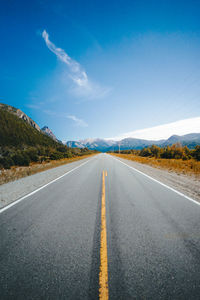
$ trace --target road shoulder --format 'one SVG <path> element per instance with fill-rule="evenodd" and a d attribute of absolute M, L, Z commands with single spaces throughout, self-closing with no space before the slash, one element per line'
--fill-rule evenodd
<path fill-rule="evenodd" d="M 175 172 L 169 171 L 164 169 L 160 169 L 147 165 L 136 162 L 131 160 L 127 160 L 123 158 L 117 157 L 115 157 L 130 166 L 134 168 L 163 183 L 174 189 L 199 202 L 200 202 L 200 183 L 199 179 L 194 176 L 190 175 L 178 174 Z"/>
<path fill-rule="evenodd" d="M 57 167 L 38 173 L 7 183 L 0 185 L 0 209 L 19 199 L 32 192 L 48 184 L 52 181 L 68 172 L 74 168 L 76 168 L 81 165 L 88 161 L 93 159 L 94 156 L 87 158 L 70 163 Z"/>

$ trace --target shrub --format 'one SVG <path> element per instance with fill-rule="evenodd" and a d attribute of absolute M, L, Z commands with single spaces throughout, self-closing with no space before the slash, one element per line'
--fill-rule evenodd
<path fill-rule="evenodd" d="M 200 145 L 197 145 L 195 148 L 194 152 L 193 150 L 193 155 L 196 160 L 200 161 Z"/>
<path fill-rule="evenodd" d="M 64 158 L 72 158 L 73 156 L 71 152 L 68 152 L 64 154 Z"/>
<path fill-rule="evenodd" d="M 157 158 L 161 157 L 160 156 L 160 149 L 161 151 L 160 147 L 156 146 L 157 145 L 152 145 L 150 149 L 153 156 Z"/>
<path fill-rule="evenodd" d="M 55 149 L 59 152 L 64 153 L 68 151 L 67 147 L 63 145 L 62 147 L 62 145 L 56 148 L 58 149 Z"/>
<path fill-rule="evenodd" d="M 58 160 L 63 158 L 64 157 L 62 153 L 56 152 L 54 152 L 50 154 L 50 160 Z"/>
<path fill-rule="evenodd" d="M 29 166 L 30 160 L 30 159 L 25 152 L 23 153 L 24 152 L 19 153 L 21 152 L 17 153 L 12 156 L 12 160 L 13 160 L 15 165 L 22 166 Z"/>
<path fill-rule="evenodd" d="M 1 157 L 0 160 L 0 168 L 10 169 L 10 167 L 14 165 L 14 164 L 13 160 L 9 157 Z"/>
<path fill-rule="evenodd" d="M 152 153 L 150 148 L 143 148 L 140 152 L 140 156 L 141 156 L 145 157 L 152 156 Z"/>
<path fill-rule="evenodd" d="M 26 154 L 29 158 L 31 162 L 37 162 L 39 159 L 39 157 L 36 149 L 32 148 L 27 150 L 26 150 L 25 154 L 26 152 Z"/>

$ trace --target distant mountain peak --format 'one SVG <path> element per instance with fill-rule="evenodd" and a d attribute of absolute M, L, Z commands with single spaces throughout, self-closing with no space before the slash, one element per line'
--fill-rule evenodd
<path fill-rule="evenodd" d="M 42 128 L 41 129 L 42 132 L 50 137 L 56 141 L 58 141 L 58 140 L 54 134 L 48 126 L 45 126 Z"/>

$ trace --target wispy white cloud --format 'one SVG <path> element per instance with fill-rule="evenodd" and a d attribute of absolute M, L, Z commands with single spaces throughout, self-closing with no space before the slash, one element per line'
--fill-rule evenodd
<path fill-rule="evenodd" d="M 84 120 L 80 119 L 73 115 L 68 115 L 67 118 L 73 120 L 75 122 L 76 126 L 83 127 L 88 127 L 88 125 Z"/>
<path fill-rule="evenodd" d="M 62 118 L 67 119 L 65 118 L 72 120 L 74 122 L 75 126 L 80 127 L 88 127 L 88 124 L 83 120 L 79 118 L 78 118 L 74 115 L 67 115 L 66 113 L 62 112 L 57 112 L 53 110 L 49 109 L 41 109 L 41 107 L 36 105 L 28 104 L 26 106 L 32 109 L 36 109 L 36 110 L 40 109 L 43 113 L 50 116 L 51 117 L 58 119 Z"/>
<path fill-rule="evenodd" d="M 65 118 L 65 119 L 67 118 L 72 120 L 73 122 L 74 120 L 75 125 L 79 127 L 88 127 L 88 124 L 83 120 L 79 118 L 78 118 L 74 115 L 65 115 L 67 114 L 62 112 L 58 112 L 48 109 L 41 109 L 41 107 L 36 105 L 28 104 L 27 107 L 34 109 L 39 109 L 44 113 L 50 116 L 58 118 Z"/>
<path fill-rule="evenodd" d="M 62 49 L 57 47 L 54 43 L 50 41 L 49 36 L 49 35 L 45 29 L 42 34 L 42 36 L 46 44 L 50 51 L 52 51 L 57 57 L 62 62 L 67 65 L 69 74 L 68 74 L 74 84 L 72 91 L 77 96 L 83 96 L 91 98 L 99 98 L 105 96 L 110 90 L 110 89 L 102 87 L 88 79 L 88 76 L 86 72 L 83 68 L 78 62 L 74 60 Z"/>
<path fill-rule="evenodd" d="M 114 137 L 115 138 L 109 138 L 107 139 L 118 140 L 122 140 L 122 139 L 131 137 L 132 138 L 137 138 L 141 139 L 154 140 L 166 139 L 173 135 L 183 135 L 191 133 L 200 133 L 200 117 L 195 117 L 197 118 L 193 118 L 181 120 L 174 122 L 162 125 L 149 128 L 141 129 L 143 130 L 138 130 L 122 134 L 122 135 Z"/>

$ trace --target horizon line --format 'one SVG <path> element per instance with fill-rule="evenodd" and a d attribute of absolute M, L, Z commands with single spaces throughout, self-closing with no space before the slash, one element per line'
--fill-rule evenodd
<path fill-rule="evenodd" d="M 180 120 L 173 122 L 167 123 L 160 125 L 146 128 L 128 132 L 114 137 L 108 138 L 104 138 L 104 140 L 109 140 L 118 141 L 122 140 L 126 138 L 132 138 L 149 140 L 153 140 L 157 141 L 170 138 L 171 136 L 176 135 L 182 136 L 187 134 L 196 133 L 200 133 L 200 117 L 196 117 L 192 118 L 189 118 Z"/>

